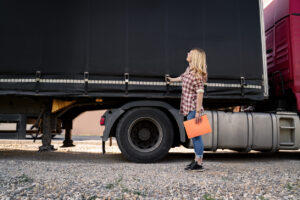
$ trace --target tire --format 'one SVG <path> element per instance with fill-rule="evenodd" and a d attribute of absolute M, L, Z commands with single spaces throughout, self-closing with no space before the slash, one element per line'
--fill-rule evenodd
<path fill-rule="evenodd" d="M 135 109 L 128 111 L 120 120 L 117 126 L 116 135 L 117 142 L 120 149 L 124 157 L 129 160 L 134 162 L 143 163 L 156 162 L 166 156 L 173 143 L 173 139 L 174 137 L 172 125 L 166 114 L 159 110 L 155 108 L 135 108 Z"/>

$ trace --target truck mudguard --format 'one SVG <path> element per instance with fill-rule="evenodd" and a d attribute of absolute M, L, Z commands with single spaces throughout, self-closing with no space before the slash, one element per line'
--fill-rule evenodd
<path fill-rule="evenodd" d="M 160 101 L 134 101 L 129 103 L 128 103 L 119 108 L 108 111 L 104 114 L 106 123 L 105 124 L 105 129 L 102 138 L 103 141 L 107 141 L 110 135 L 111 130 L 114 124 L 123 113 L 130 109 L 138 107 L 156 107 L 165 109 L 169 111 L 169 112 L 174 118 L 177 123 L 179 130 L 180 135 L 180 139 L 181 143 L 186 141 L 185 132 L 183 124 L 183 116 L 179 114 L 179 113 L 178 109 L 173 108 L 172 106 L 164 102 Z"/>

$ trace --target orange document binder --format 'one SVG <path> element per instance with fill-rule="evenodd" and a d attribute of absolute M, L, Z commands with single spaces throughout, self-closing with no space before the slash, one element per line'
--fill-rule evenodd
<path fill-rule="evenodd" d="M 213 132 L 212 131 L 207 115 L 203 115 L 201 118 L 201 122 L 197 124 L 196 123 L 195 118 L 190 120 L 184 121 L 184 125 L 187 135 L 189 139 L 202 135 L 209 133 Z"/>

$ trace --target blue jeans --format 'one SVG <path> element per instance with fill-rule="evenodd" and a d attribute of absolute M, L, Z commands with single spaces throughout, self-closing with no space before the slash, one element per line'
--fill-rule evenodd
<path fill-rule="evenodd" d="M 193 138 L 192 139 L 194 147 L 195 155 L 196 153 L 196 158 L 203 158 L 204 144 L 203 146 L 202 136 L 198 136 Z M 187 116 L 187 120 L 189 120 L 195 118 L 196 111 L 194 110 L 195 111 L 190 111 Z"/>

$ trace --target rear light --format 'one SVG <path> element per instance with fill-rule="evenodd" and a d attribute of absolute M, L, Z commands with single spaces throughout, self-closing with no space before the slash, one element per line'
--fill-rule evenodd
<path fill-rule="evenodd" d="M 100 120 L 100 125 L 105 125 L 105 117 L 103 115 Z"/>

